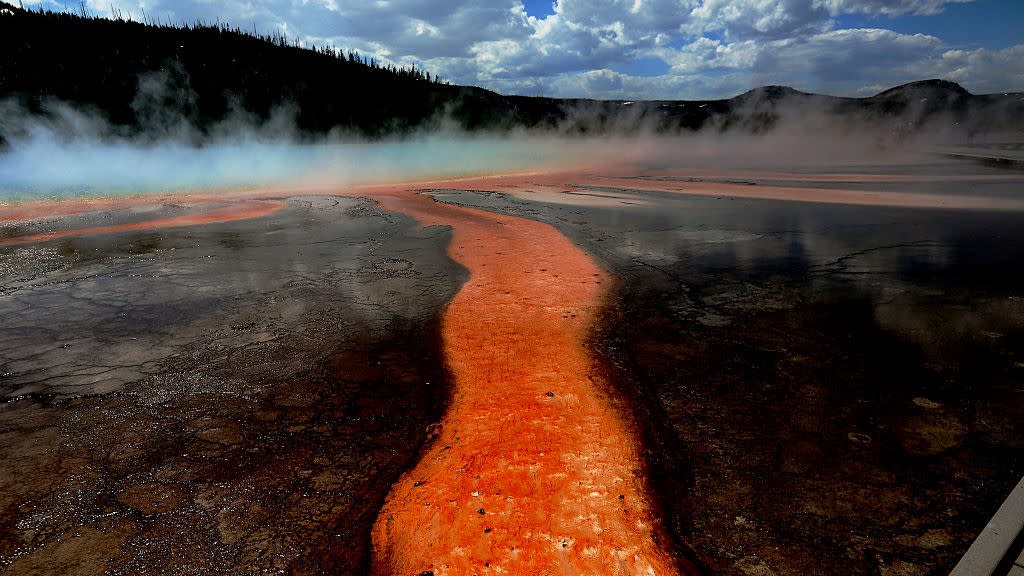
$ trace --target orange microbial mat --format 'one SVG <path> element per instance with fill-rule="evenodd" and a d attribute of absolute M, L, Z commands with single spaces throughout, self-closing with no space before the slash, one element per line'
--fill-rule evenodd
<path fill-rule="evenodd" d="M 249 202 L 234 202 L 227 205 L 210 207 L 204 203 L 193 206 L 197 211 L 179 215 L 158 217 L 132 222 L 99 226 L 73 227 L 65 229 L 8 237 L 0 237 L 0 244 L 20 244 L 46 241 L 72 237 L 79 237 L 102 234 L 176 227 L 182 227 L 249 219 L 267 216 L 284 208 L 286 204 L 280 201 L 253 201 Z M 0 222 L 10 222 L 27 221 L 44 217 L 47 212 L 56 217 L 120 208 L 134 205 L 131 199 L 118 202 L 112 201 L 100 202 L 40 203 L 29 210 L 0 210 Z"/>
<path fill-rule="evenodd" d="M 394 190 L 373 195 L 385 209 L 407 213 L 426 225 L 452 226 L 451 256 L 469 270 L 470 278 L 448 307 L 443 317 L 443 347 L 453 379 L 453 397 L 436 437 L 416 467 L 404 475 L 389 495 L 373 530 L 374 573 L 399 575 L 546 574 L 678 574 L 677 563 L 661 544 L 664 533 L 646 493 L 640 449 L 630 427 L 604 394 L 604 386 L 585 347 L 585 339 L 605 295 L 607 277 L 589 257 L 553 228 L 539 222 L 439 203 L 424 195 Z"/>
<path fill-rule="evenodd" d="M 645 488 L 645 470 L 635 430 L 606 394 L 606 385 L 584 344 L 611 282 L 593 260 L 555 229 L 541 222 L 445 204 L 397 185 L 355 187 L 340 194 L 372 197 L 384 208 L 410 215 L 425 225 L 451 226 L 450 256 L 469 270 L 469 279 L 445 310 L 442 325 L 443 351 L 453 380 L 450 407 L 419 463 L 394 485 L 372 529 L 374 575 L 474 575 L 496 574 L 675 575 L 685 566 L 668 552 L 667 537 Z M 0 238 L 0 244 L 16 244 L 126 231 L 197 225 L 267 216 L 287 206 L 285 199 L 311 190 L 258 190 L 236 195 L 189 196 L 189 212 L 118 224 L 70 226 L 66 228 Z M 130 198 L 83 202 L 44 202 L 0 209 L 0 222 L 19 222 L 164 203 L 164 199 Z M 542 174 L 438 181 L 440 185 L 528 187 Z"/>

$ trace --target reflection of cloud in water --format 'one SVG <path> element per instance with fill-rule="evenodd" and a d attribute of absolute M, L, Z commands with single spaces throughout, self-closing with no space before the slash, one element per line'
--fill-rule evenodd
<path fill-rule="evenodd" d="M 623 243 L 617 247 L 618 252 L 623 256 L 653 263 L 658 262 L 667 263 L 679 261 L 681 253 L 707 251 L 710 245 L 714 251 L 725 251 L 731 253 L 736 260 L 743 261 L 741 255 L 748 250 L 752 252 L 749 259 L 755 259 L 762 254 L 766 254 L 771 250 L 767 247 L 746 246 L 746 244 L 762 239 L 763 235 L 740 231 L 720 229 L 704 230 L 679 228 L 675 229 L 650 231 L 644 230 L 629 230 L 623 236 Z"/>
<path fill-rule="evenodd" d="M 677 263 L 684 266 L 709 265 L 716 267 L 735 266 L 738 275 L 758 275 L 785 262 L 790 269 L 805 269 L 812 278 L 840 277 L 859 286 L 868 287 L 877 285 L 880 277 L 904 274 L 919 270 L 941 270 L 952 264 L 951 245 L 943 240 L 944 226 L 924 220 L 904 228 L 859 209 L 804 207 L 788 204 L 772 206 L 736 204 L 735 209 L 724 212 L 715 208 L 674 211 L 662 206 L 659 214 L 651 214 L 647 224 L 626 230 L 616 249 L 620 256 L 652 263 Z M 865 215 L 878 224 L 859 222 Z M 717 227 L 727 219 L 730 227 Z"/>
<path fill-rule="evenodd" d="M 680 230 L 676 232 L 677 238 L 683 242 L 691 242 L 697 244 L 709 244 L 732 243 L 746 242 L 760 239 L 763 235 L 747 233 L 741 231 L 727 230 Z"/>
<path fill-rule="evenodd" d="M 657 267 L 671 274 L 697 291 L 694 302 L 728 315 L 739 309 L 768 310 L 782 302 L 795 303 L 785 294 L 795 288 L 808 301 L 867 297 L 873 304 L 877 323 L 917 342 L 936 355 L 952 341 L 981 334 L 997 335 L 1024 323 L 1024 304 L 1013 298 L 1013 273 L 998 258 L 1011 259 L 1018 243 L 1012 215 L 990 214 L 984 215 L 901 209 L 714 200 L 688 203 L 686 210 L 674 210 L 672 200 L 661 199 L 649 211 L 621 221 L 622 232 L 612 251 L 615 257 Z M 987 281 L 998 288 L 990 298 L 975 288 Z M 992 257 L 999 247 L 1005 251 L 1004 256 Z"/>

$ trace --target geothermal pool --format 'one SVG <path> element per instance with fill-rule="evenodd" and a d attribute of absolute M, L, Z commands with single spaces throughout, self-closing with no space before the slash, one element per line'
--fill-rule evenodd
<path fill-rule="evenodd" d="M 132 196 L 19 198 L 0 207 L 0 463 L 0 569 L 13 574 L 113 573 L 517 573 L 924 574 L 948 572 L 1024 470 L 1024 292 L 1021 172 L 923 155 L 873 163 L 720 165 L 674 161 L 574 163 L 570 170 L 528 162 L 485 176 L 443 174 L 331 184 L 326 179 Z"/>

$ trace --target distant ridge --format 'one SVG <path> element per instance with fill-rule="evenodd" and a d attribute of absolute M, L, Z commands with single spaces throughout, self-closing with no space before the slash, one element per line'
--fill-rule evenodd
<path fill-rule="evenodd" d="M 706 129 L 760 131 L 773 129 L 782 118 L 810 114 L 833 114 L 850 123 L 877 122 L 901 131 L 913 131 L 939 118 L 969 134 L 998 129 L 1024 130 L 1024 94 L 973 95 L 955 82 L 937 79 L 922 80 L 891 88 L 869 98 L 848 98 L 806 93 L 787 86 L 762 86 L 728 99 L 692 101 L 637 101 L 505 96 L 477 87 L 450 85 L 421 68 L 396 69 L 336 47 L 302 48 L 282 34 L 260 35 L 219 23 L 211 25 L 200 22 L 179 27 L 78 14 L 29 11 L 0 0 L 0 99 L 33 115 L 52 118 L 59 113 L 58 101 L 100 116 L 112 135 L 145 136 L 181 135 L 180 126 L 192 127 L 187 136 L 200 143 L 228 121 L 265 122 L 282 111 L 299 134 L 353 133 L 373 137 L 406 133 L 447 123 L 469 130 L 539 129 L 578 134 L 645 131 L 670 132 Z M 21 128 L 9 113 L 6 121 L 0 116 L 0 144 L 17 137 Z"/>
<path fill-rule="evenodd" d="M 777 100 L 794 96 L 810 96 L 811 94 L 800 91 L 788 86 L 774 85 L 767 85 L 754 88 L 744 93 L 734 97 L 730 100 L 736 100 L 756 98 L 765 98 L 771 100 Z"/>
<path fill-rule="evenodd" d="M 954 94 L 961 97 L 970 97 L 972 94 L 957 83 L 941 79 L 928 79 L 911 82 L 895 87 L 886 90 L 870 98 L 876 99 L 905 96 L 911 94 L 920 94 L 937 93 Z"/>

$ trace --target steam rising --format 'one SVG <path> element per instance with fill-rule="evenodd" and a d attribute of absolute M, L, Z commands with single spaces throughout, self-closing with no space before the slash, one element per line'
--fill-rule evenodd
<path fill-rule="evenodd" d="M 738 99 L 730 114 L 710 121 L 702 131 L 665 134 L 652 114 L 627 112 L 611 117 L 583 104 L 568 111 L 561 125 L 540 130 L 483 134 L 462 132 L 453 121 L 440 117 L 420 133 L 406 138 L 373 142 L 337 134 L 312 140 L 299 134 L 294 127 L 295 110 L 283 105 L 263 123 L 243 111 L 235 111 L 219 123 L 200 129 L 189 123 L 187 110 L 157 105 L 180 96 L 165 78 L 141 77 L 134 107 L 144 131 L 131 133 L 108 123 L 102 115 L 55 101 L 43 102 L 44 114 L 31 114 L 14 102 L 0 103 L 0 164 L 0 202 L 75 196 L 133 195 L 157 192 L 306 184 L 327 188 L 365 183 L 552 168 L 585 163 L 599 170 L 617 162 L 638 167 L 719 168 L 816 167 L 849 164 L 883 164 L 903 161 L 938 143 L 960 141 L 978 136 L 950 115 L 936 114 L 926 117 L 912 106 L 901 117 L 873 118 L 855 114 L 836 114 L 822 98 L 800 94 L 780 99 L 753 92 Z M 996 117 L 974 121 L 972 126 L 1007 126 Z"/>
<path fill-rule="evenodd" d="M 289 183 L 325 183 L 339 186 L 385 180 L 398 181 L 417 178 L 536 168 L 552 165 L 568 157 L 550 141 L 518 142 L 507 139 L 483 138 L 440 139 L 435 137 L 382 143 L 338 143 L 304 144 L 286 141 L 223 139 L 198 147 L 175 141 L 139 145 L 130 141 L 63 140 L 48 132 L 41 132 L 24 141 L 16 141 L 9 152 L 0 157 L 0 198 L 57 197 L 71 195 L 133 194 L 177 190 L 269 185 Z"/>
<path fill-rule="evenodd" d="M 217 125 L 208 139 L 197 146 L 194 129 L 176 123 L 173 130 L 146 133 L 144 137 L 122 135 L 102 120 L 61 104 L 51 104 L 49 117 L 32 116 L 7 104 L 0 127 L 8 142 L 7 150 L 0 155 L 0 200 L 64 197 L 82 195 L 94 196 L 299 183 L 339 186 L 378 181 L 399 181 L 421 178 L 540 168 L 563 163 L 578 157 L 550 138 L 517 138 L 436 133 L 399 140 L 369 142 L 355 139 L 329 138 L 314 142 L 301 141 L 287 123 L 277 120 L 261 125 L 238 121 Z"/>

